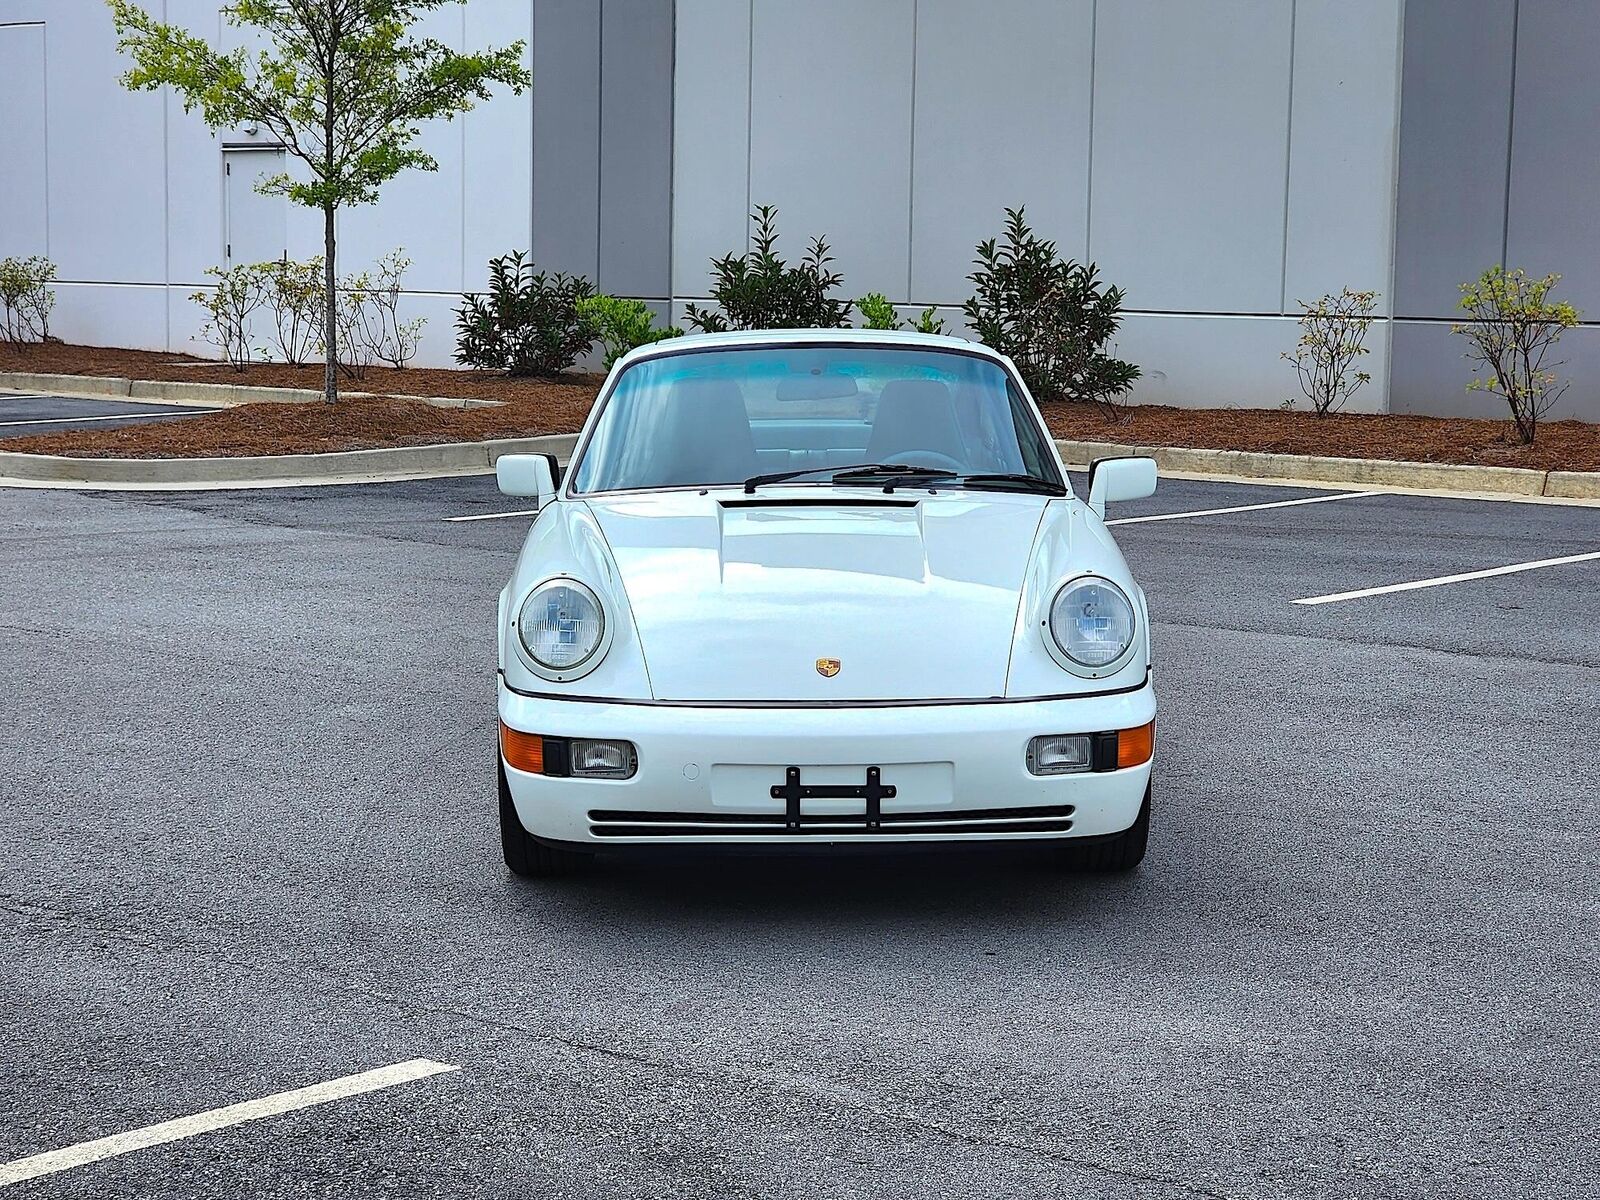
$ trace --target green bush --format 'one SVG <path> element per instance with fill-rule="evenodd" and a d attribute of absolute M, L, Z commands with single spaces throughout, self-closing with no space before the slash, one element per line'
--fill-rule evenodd
<path fill-rule="evenodd" d="M 403 370 L 417 352 L 426 318 L 401 321 L 399 307 L 403 293 L 402 279 L 411 262 L 399 248 L 378 259 L 373 268 L 349 276 L 339 284 L 340 305 L 336 313 L 340 349 L 345 359 L 340 364 L 352 377 L 361 378 L 373 361 L 382 361 Z"/>
<path fill-rule="evenodd" d="M 467 293 L 457 313 L 457 361 L 472 368 L 505 370 L 512 375 L 553 375 L 568 368 L 593 345 L 596 335 L 592 322 L 579 312 L 579 303 L 593 295 L 593 285 L 584 277 L 538 271 L 520 250 L 489 262 L 490 285 L 487 294 Z"/>
<path fill-rule="evenodd" d="M 258 264 L 264 280 L 264 302 L 273 319 L 273 345 L 281 361 L 294 366 L 302 365 L 321 349 L 324 306 L 323 259 L 318 256 L 304 262 L 287 259 Z"/>
<path fill-rule="evenodd" d="M 899 330 L 902 326 L 895 307 L 883 294 L 874 292 L 863 296 L 854 303 L 863 318 L 863 327 L 870 330 Z"/>
<path fill-rule="evenodd" d="M 977 247 L 976 269 L 970 277 L 976 293 L 962 306 L 969 324 L 981 341 L 1012 358 L 1031 392 L 1038 401 L 1090 401 L 1112 409 L 1140 375 L 1138 366 L 1109 357 L 1103 349 L 1120 325 L 1123 294 L 1119 288 L 1101 286 L 1095 265 L 1060 259 L 1054 242 L 1034 236 L 1021 209 L 1006 209 L 1006 229 L 1002 240 L 989 239 Z"/>
<path fill-rule="evenodd" d="M 1534 279 L 1520 269 L 1508 271 L 1497 265 L 1486 270 L 1477 281 L 1461 285 L 1460 307 L 1470 318 L 1451 329 L 1469 339 L 1468 357 L 1475 360 L 1474 372 L 1486 367 L 1489 374 L 1473 379 L 1468 390 L 1483 390 L 1501 396 L 1508 404 L 1517 441 L 1526 444 L 1534 442 L 1538 420 L 1553 406 L 1569 385 L 1554 372 L 1563 363 L 1548 360 L 1563 331 L 1579 324 L 1579 313 L 1569 302 L 1549 300 L 1549 294 L 1561 277 L 1557 273 Z"/>
<path fill-rule="evenodd" d="M 55 293 L 50 285 L 56 276 L 57 268 L 49 259 L 41 256 L 32 256 L 25 258 L 8 257 L 0 261 L 0 339 L 15 345 L 32 342 L 45 342 L 49 340 L 49 317 L 55 302 Z"/>
<path fill-rule="evenodd" d="M 674 326 L 656 328 L 653 324 L 653 315 L 647 305 L 640 300 L 622 299 L 604 294 L 598 294 L 579 301 L 577 307 L 580 316 L 589 322 L 596 340 L 600 341 L 605 351 L 604 367 L 608 372 L 618 359 L 635 348 L 682 335 L 684 331 Z"/>
<path fill-rule="evenodd" d="M 1295 365 L 1303 393 L 1318 417 L 1337 410 L 1370 378 L 1370 373 L 1353 369 L 1360 358 L 1370 352 L 1363 341 L 1372 322 L 1377 295 L 1375 291 L 1355 291 L 1347 287 L 1338 294 L 1327 293 L 1314 302 L 1298 301 L 1303 311 L 1298 321 L 1303 330 L 1294 350 L 1280 356 Z M 1295 402 L 1292 397 L 1283 407 L 1292 408 Z"/>
<path fill-rule="evenodd" d="M 243 372 L 257 351 L 251 344 L 251 315 L 267 301 L 267 264 L 240 264 L 228 269 L 209 267 L 203 272 L 216 281 L 209 289 L 192 293 L 190 299 L 204 309 L 208 318 L 201 328 L 198 336 L 216 347 L 234 371 Z"/>
<path fill-rule="evenodd" d="M 814 237 L 804 258 L 792 267 L 776 254 L 776 207 L 762 205 L 750 217 L 755 224 L 753 249 L 742 255 L 729 254 L 712 262 L 713 284 L 710 295 L 718 307 L 704 310 L 691 303 L 686 311 L 687 322 L 701 332 L 756 329 L 835 328 L 847 325 L 852 303 L 828 295 L 842 283 L 842 276 L 828 269 L 831 258 L 826 240 Z"/>
<path fill-rule="evenodd" d="M 870 293 L 855 302 L 855 306 L 864 318 L 864 328 L 871 330 L 899 330 L 905 328 L 894 305 L 881 293 Z M 915 331 L 926 334 L 941 334 L 945 332 L 943 320 L 936 317 L 936 309 L 931 306 L 924 309 L 917 322 L 910 327 Z"/>

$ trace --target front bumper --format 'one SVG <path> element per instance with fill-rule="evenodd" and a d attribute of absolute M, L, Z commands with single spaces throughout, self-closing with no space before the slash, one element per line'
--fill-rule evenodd
<path fill-rule="evenodd" d="M 1102 836 L 1126 830 L 1137 817 L 1151 775 L 1151 763 L 1119 770 L 1040 777 L 1028 773 L 1026 745 L 1037 734 L 1091 733 L 1142 726 L 1156 716 L 1153 686 L 1118 694 L 1068 699 L 896 706 L 808 708 L 704 707 L 528 697 L 510 690 L 499 680 L 499 719 L 514 730 L 550 737 L 626 738 L 638 747 L 637 772 L 626 781 L 533 775 L 502 764 L 517 815 L 527 831 L 540 839 L 592 848 L 633 845 L 746 845 L 1027 841 Z M 867 782 L 869 767 L 894 794 L 876 801 L 881 824 L 868 828 L 869 802 L 858 798 L 828 797 L 798 800 L 799 825 L 794 825 L 795 801 L 771 794 L 788 783 L 790 767 L 799 767 L 798 782 L 830 791 Z"/>

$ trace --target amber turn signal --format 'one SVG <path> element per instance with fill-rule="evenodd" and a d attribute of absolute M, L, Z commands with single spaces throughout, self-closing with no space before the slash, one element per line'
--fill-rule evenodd
<path fill-rule="evenodd" d="M 1153 757 L 1153 748 L 1155 724 L 1153 721 L 1142 726 L 1118 731 L 1117 738 L 1117 769 L 1133 767 L 1143 765 Z"/>
<path fill-rule="evenodd" d="M 544 740 L 540 735 L 526 733 L 509 727 L 501 721 L 500 726 L 501 753 L 507 765 L 519 771 L 534 774 L 543 774 L 545 769 Z"/>

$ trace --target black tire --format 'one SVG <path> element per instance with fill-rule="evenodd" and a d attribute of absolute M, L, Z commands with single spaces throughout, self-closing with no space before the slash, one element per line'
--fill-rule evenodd
<path fill-rule="evenodd" d="M 503 763 L 499 763 L 497 755 L 497 772 L 500 833 L 505 864 L 513 874 L 527 878 L 547 878 L 571 875 L 587 867 L 591 860 L 591 856 L 546 845 L 538 841 L 522 826 L 511 797 Z"/>
<path fill-rule="evenodd" d="M 1116 834 L 1076 844 L 1068 843 L 1065 849 L 1066 866 L 1074 870 L 1093 872 L 1114 872 L 1131 870 L 1141 863 L 1146 854 L 1150 824 L 1151 802 L 1151 790 L 1148 786 L 1137 819 L 1128 829 Z"/>

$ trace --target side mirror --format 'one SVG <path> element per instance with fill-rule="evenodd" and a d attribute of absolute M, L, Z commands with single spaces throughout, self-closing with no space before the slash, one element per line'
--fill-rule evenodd
<path fill-rule="evenodd" d="M 1091 464 L 1087 504 L 1103 520 L 1107 503 L 1144 498 L 1154 494 L 1157 484 L 1157 465 L 1152 457 L 1119 457 L 1097 459 Z"/>
<path fill-rule="evenodd" d="M 509 496 L 534 498 L 539 508 L 556 496 L 556 476 L 553 456 L 538 454 L 507 454 L 499 457 L 494 464 L 499 491 Z"/>

